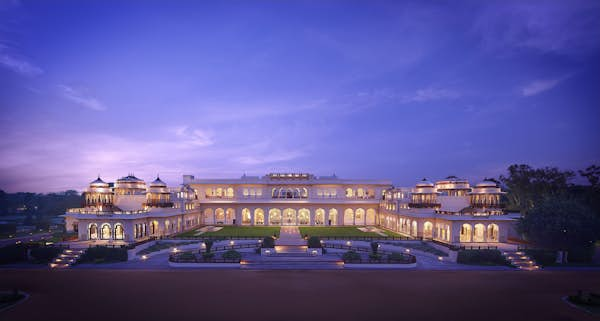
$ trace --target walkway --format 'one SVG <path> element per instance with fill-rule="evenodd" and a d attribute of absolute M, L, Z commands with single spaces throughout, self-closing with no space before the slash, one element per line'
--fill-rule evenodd
<path fill-rule="evenodd" d="M 280 232 L 280 237 L 276 241 L 276 245 L 306 245 L 306 241 L 303 239 L 297 226 L 282 226 Z"/>

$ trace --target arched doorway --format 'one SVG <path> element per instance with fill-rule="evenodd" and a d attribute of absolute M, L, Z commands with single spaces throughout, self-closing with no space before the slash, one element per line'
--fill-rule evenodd
<path fill-rule="evenodd" d="M 314 220 L 315 225 L 323 225 L 325 221 L 325 210 L 321 208 L 320 208 L 315 211 L 315 215 Z"/>
<path fill-rule="evenodd" d="M 226 224 L 235 224 L 238 222 L 234 222 L 235 220 L 235 210 L 232 208 L 228 208 L 226 211 L 225 225 Z"/>
<path fill-rule="evenodd" d="M 332 226 L 338 225 L 338 211 L 334 208 L 333 208 L 329 210 L 328 221 L 328 225 L 334 225 Z"/>
<path fill-rule="evenodd" d="M 93 240 L 97 240 L 98 238 L 98 229 L 97 224 L 93 223 L 89 225 L 88 232 L 88 239 Z"/>
<path fill-rule="evenodd" d="M 283 225 L 296 225 L 296 210 L 290 208 L 283 210 Z"/>
<path fill-rule="evenodd" d="M 373 209 L 367 209 L 366 214 L 366 225 L 376 225 L 376 211 Z"/>
<path fill-rule="evenodd" d="M 243 210 L 242 208 L 242 224 L 245 225 L 250 225 L 252 222 L 252 216 L 251 212 L 248 208 L 244 208 Z"/>
<path fill-rule="evenodd" d="M 212 209 L 210 208 L 206 209 L 205 208 L 203 215 L 203 220 L 204 224 L 214 224 L 214 214 Z"/>
<path fill-rule="evenodd" d="M 412 236 L 415 237 L 418 235 L 417 225 L 417 221 L 414 221 L 413 219 L 412 226 Z"/>
<path fill-rule="evenodd" d="M 224 224 L 225 222 L 225 213 L 224 209 L 220 208 L 217 208 L 215 211 L 215 224 Z"/>
<path fill-rule="evenodd" d="M 119 223 L 116 223 L 114 229 L 114 238 L 117 240 L 123 240 L 124 238 L 124 230 L 123 226 Z"/>
<path fill-rule="evenodd" d="M 433 237 L 433 224 L 430 222 L 428 221 L 424 223 L 423 232 L 423 237 L 425 238 L 432 239 Z"/>
<path fill-rule="evenodd" d="M 109 224 L 106 223 L 102 225 L 101 230 L 101 239 L 106 240 L 112 239 L 111 238 L 111 228 Z"/>
<path fill-rule="evenodd" d="M 281 223 L 281 211 L 278 209 L 270 209 L 269 212 L 269 225 L 280 225 Z"/>
<path fill-rule="evenodd" d="M 365 225 L 365 210 L 362 208 L 357 208 L 355 212 L 355 225 Z"/>
<path fill-rule="evenodd" d="M 470 224 L 464 224 L 461 226 L 460 235 L 460 242 L 471 242 L 472 240 L 472 228 Z"/>
<path fill-rule="evenodd" d="M 487 241 L 490 242 L 499 242 L 499 230 L 498 225 L 491 223 L 493 224 L 489 224 L 487 228 Z"/>
<path fill-rule="evenodd" d="M 263 210 L 259 208 L 260 209 L 255 209 L 254 214 L 254 224 L 257 225 L 264 225 L 265 223 L 264 216 L 264 212 Z"/>
<path fill-rule="evenodd" d="M 298 211 L 298 224 L 301 225 L 309 225 L 310 223 L 310 212 L 308 209 L 304 208 L 303 208 L 299 210 Z"/>
<path fill-rule="evenodd" d="M 354 225 L 354 213 L 352 209 L 346 209 L 344 212 L 344 225 Z"/>
<path fill-rule="evenodd" d="M 485 242 L 485 226 L 482 224 L 479 223 L 475 225 L 474 230 L 473 238 L 473 242 Z"/>

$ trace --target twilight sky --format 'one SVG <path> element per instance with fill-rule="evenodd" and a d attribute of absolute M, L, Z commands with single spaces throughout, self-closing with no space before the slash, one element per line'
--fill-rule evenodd
<path fill-rule="evenodd" d="M 158 174 L 172 186 L 181 182 L 181 174 L 193 174 L 199 177 L 236 177 L 278 171 L 307 172 L 351 178 L 386 178 L 401 186 L 409 186 L 425 176 L 433 180 L 454 175 L 476 180 L 502 174 L 511 163 L 579 169 L 600 161 L 600 1 L 466 1 L 462 2 L 338 1 L 86 1 L 0 1 L 0 190 L 45 192 L 84 188 L 98 174 L 110 182 L 131 172 L 148 181 Z"/>

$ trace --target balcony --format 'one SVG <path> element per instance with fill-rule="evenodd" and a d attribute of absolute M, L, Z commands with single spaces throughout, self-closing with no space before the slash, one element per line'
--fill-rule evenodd
<path fill-rule="evenodd" d="M 86 208 L 69 208 L 71 209 L 67 209 L 67 213 L 77 214 L 98 215 L 114 215 L 112 214 L 121 215 L 143 214 L 149 212 L 147 209 L 143 210 L 130 211 L 114 210 L 98 210 Z"/>
<path fill-rule="evenodd" d="M 408 203 L 409 208 L 437 208 L 441 207 L 441 204 L 437 203 Z"/>

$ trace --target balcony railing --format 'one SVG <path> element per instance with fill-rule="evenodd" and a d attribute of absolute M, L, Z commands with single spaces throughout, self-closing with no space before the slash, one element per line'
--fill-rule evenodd
<path fill-rule="evenodd" d="M 71 209 L 67 209 L 67 213 L 83 214 L 100 215 L 112 215 L 114 214 L 119 215 L 126 214 L 124 215 L 141 214 L 147 213 L 149 212 L 146 208 L 146 210 L 124 211 L 106 211 L 96 210 L 84 208 L 69 208 Z"/>
<path fill-rule="evenodd" d="M 441 204 L 437 203 L 410 203 L 408 204 L 409 208 L 437 208 L 441 207 Z"/>

